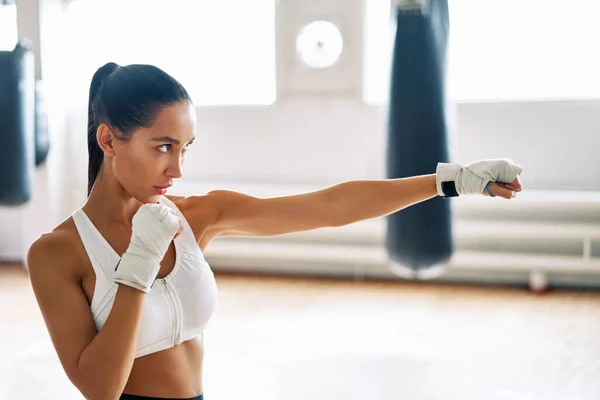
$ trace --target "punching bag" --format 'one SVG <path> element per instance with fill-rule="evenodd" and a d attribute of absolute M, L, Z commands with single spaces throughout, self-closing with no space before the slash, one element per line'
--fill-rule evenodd
<path fill-rule="evenodd" d="M 0 51 L 0 141 L 2 145 L 0 151 L 0 205 L 11 206 L 20 205 L 29 201 L 31 197 L 35 165 L 35 76 L 33 54 L 27 44 L 19 42 L 12 51 Z"/>
<path fill-rule="evenodd" d="M 38 167 L 42 165 L 46 160 L 50 149 L 49 130 L 48 123 L 48 112 L 46 106 L 46 98 L 42 81 L 38 80 L 35 85 L 35 136 L 34 134 L 35 142 L 35 166 Z"/>
<path fill-rule="evenodd" d="M 445 101 L 445 69 L 447 40 L 449 27 L 448 0 L 396 0 L 397 24 L 392 62 L 386 155 L 387 178 L 400 178 L 435 173 L 437 162 L 449 162 Z M 410 278 L 424 277 L 433 271 L 439 276 L 453 252 L 450 200 L 436 197 L 387 216 L 386 246 L 390 262 L 390 269 L 398 275 Z"/>

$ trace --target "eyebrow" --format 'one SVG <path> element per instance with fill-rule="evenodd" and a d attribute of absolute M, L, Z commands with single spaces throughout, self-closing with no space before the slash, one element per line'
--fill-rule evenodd
<path fill-rule="evenodd" d="M 179 140 L 172 138 L 168 136 L 163 136 L 161 137 L 152 138 L 151 140 L 155 142 L 168 142 L 172 144 L 179 145 L 182 143 Z M 194 141 L 196 137 L 195 136 L 187 143 L 191 144 Z"/>

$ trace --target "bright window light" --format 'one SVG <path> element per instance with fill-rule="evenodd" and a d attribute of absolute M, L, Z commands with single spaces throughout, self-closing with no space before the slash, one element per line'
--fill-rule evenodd
<path fill-rule="evenodd" d="M 72 107 L 86 106 L 90 81 L 95 70 L 108 61 L 113 61 L 121 65 L 136 63 L 154 64 L 172 75 L 184 85 L 197 105 L 267 105 L 275 102 L 275 73 L 274 0 L 232 0 L 226 1 L 190 0 L 77 0 L 69 4 L 66 12 L 65 41 L 60 53 L 64 60 L 64 101 Z"/>

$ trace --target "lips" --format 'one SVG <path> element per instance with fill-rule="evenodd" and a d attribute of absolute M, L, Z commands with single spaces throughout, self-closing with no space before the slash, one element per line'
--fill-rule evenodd
<path fill-rule="evenodd" d="M 154 190 L 159 194 L 164 195 L 167 191 L 170 186 L 173 186 L 171 185 L 165 185 L 163 186 L 154 186 Z"/>

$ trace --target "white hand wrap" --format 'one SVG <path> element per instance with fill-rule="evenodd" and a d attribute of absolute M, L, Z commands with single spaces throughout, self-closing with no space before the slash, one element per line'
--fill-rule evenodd
<path fill-rule="evenodd" d="M 502 158 L 500 159 L 493 159 L 476 161 L 464 166 L 459 164 L 445 163 L 438 163 L 436 171 L 436 180 L 437 192 L 440 196 L 447 197 L 454 197 L 459 195 L 476 194 L 482 194 L 486 186 L 490 182 L 510 183 L 521 173 L 523 168 L 508 158 Z"/>
<path fill-rule="evenodd" d="M 179 228 L 179 218 L 173 214 L 171 208 L 158 204 L 143 204 L 132 219 L 132 237 L 127 251 L 123 254 L 114 276 L 114 282 L 127 285 L 148 293 L 160 269 L 160 263 Z"/>

